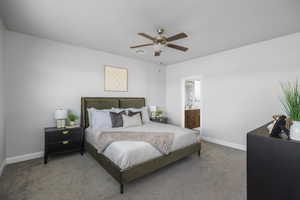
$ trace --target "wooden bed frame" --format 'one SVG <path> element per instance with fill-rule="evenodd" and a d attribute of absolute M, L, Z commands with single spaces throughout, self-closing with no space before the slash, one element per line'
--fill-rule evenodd
<path fill-rule="evenodd" d="M 123 194 L 124 190 L 124 184 L 128 183 L 136 179 L 146 175 L 157 170 L 174 162 L 190 155 L 197 152 L 200 157 L 201 150 L 201 143 L 197 143 L 193 144 L 181 149 L 174 151 L 167 155 L 163 155 L 159 157 L 149 160 L 126 169 L 122 170 L 108 158 L 102 154 L 98 153 L 96 148 L 92 145 L 86 141 L 84 143 L 84 149 L 113 177 L 120 183 L 120 193 Z M 105 109 L 116 108 L 140 108 L 145 106 L 145 98 L 129 98 L 95 97 L 81 97 L 81 127 L 86 128 L 89 126 L 88 121 L 88 115 L 87 108 Z"/>

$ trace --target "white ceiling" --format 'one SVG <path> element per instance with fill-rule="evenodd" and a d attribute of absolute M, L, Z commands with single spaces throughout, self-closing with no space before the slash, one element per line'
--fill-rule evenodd
<path fill-rule="evenodd" d="M 54 40 L 104 51 L 112 53 L 158 63 L 171 64 L 198 57 L 256 42 L 266 40 L 300 31 L 300 0 L 294 0 L 1 0 L 1 14 L 5 24 L 9 30 L 20 32 Z M 128 46 L 150 42 L 136 34 L 140 32 L 144 32 L 154 36 L 157 27 L 162 27 L 166 29 L 166 35 L 170 36 L 176 33 L 185 32 L 189 37 L 172 43 L 189 47 L 189 51 L 185 53 L 168 48 L 160 57 L 154 57 L 152 47 L 145 47 L 146 55 L 138 55 Z"/>

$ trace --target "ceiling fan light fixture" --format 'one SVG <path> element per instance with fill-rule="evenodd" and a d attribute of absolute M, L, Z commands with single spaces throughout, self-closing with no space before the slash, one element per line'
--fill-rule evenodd
<path fill-rule="evenodd" d="M 135 52 L 138 54 L 143 55 L 145 54 L 145 50 L 141 49 L 137 49 Z"/>
<path fill-rule="evenodd" d="M 154 51 L 162 51 L 164 46 L 165 45 L 163 45 L 159 43 L 155 44 L 154 43 L 153 49 L 154 47 Z"/>
<path fill-rule="evenodd" d="M 162 28 L 158 28 L 157 31 L 158 34 L 160 35 L 164 33 L 164 29 Z"/>

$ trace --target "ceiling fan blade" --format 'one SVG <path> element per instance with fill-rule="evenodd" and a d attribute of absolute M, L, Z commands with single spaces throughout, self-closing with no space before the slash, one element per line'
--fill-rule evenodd
<path fill-rule="evenodd" d="M 138 33 L 138 35 L 139 35 L 146 38 L 151 40 L 153 41 L 157 40 L 155 38 L 148 35 L 144 33 Z"/>
<path fill-rule="evenodd" d="M 161 51 L 155 51 L 154 56 L 160 56 Z"/>
<path fill-rule="evenodd" d="M 166 39 L 168 42 L 180 39 L 188 37 L 185 33 L 180 33 L 178 34 L 177 34 L 173 36 L 169 37 Z"/>
<path fill-rule="evenodd" d="M 152 43 L 147 43 L 149 44 L 145 44 L 133 46 L 129 47 L 131 48 L 137 48 L 142 47 L 155 45 Z"/>
<path fill-rule="evenodd" d="M 183 51 L 187 51 L 188 49 L 188 48 L 181 46 L 173 44 L 167 44 L 168 47 Z"/>

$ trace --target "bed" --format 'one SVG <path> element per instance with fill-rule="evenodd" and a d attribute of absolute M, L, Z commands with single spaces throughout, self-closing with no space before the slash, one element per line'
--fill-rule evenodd
<path fill-rule="evenodd" d="M 171 153 L 166 155 L 159 152 L 148 143 L 128 141 L 120 141 L 110 144 L 103 153 L 99 153 L 95 144 L 95 138 L 101 131 L 96 132 L 89 128 L 88 112 L 87 111 L 88 108 L 104 109 L 119 108 L 140 108 L 145 106 L 145 98 L 126 98 L 96 97 L 81 97 L 81 126 L 85 128 L 85 137 L 84 148 L 114 179 L 120 183 L 120 193 L 124 193 L 124 185 L 136 179 L 146 175 L 185 157 L 186 157 L 197 152 L 200 157 L 201 147 L 199 140 L 195 140 L 192 131 L 174 126 L 152 122 L 147 123 L 140 127 L 134 128 L 116 128 L 118 129 L 127 131 L 136 130 L 171 130 L 175 135 Z"/>

